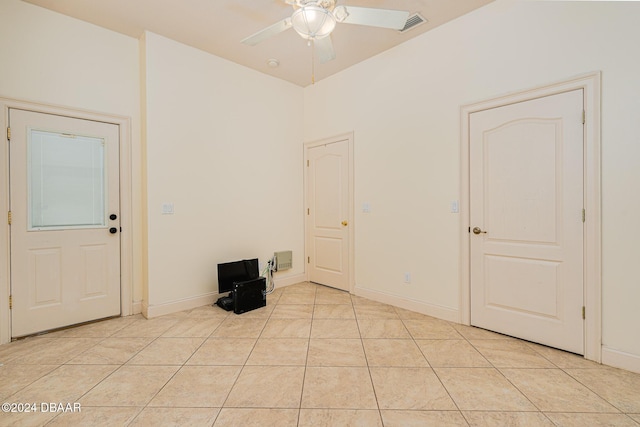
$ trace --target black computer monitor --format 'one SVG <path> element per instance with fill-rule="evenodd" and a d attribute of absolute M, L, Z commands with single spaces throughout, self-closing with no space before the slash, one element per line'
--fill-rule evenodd
<path fill-rule="evenodd" d="M 233 291 L 233 282 L 242 282 L 259 278 L 259 271 L 258 258 L 254 259 L 250 259 L 218 264 L 218 280 L 219 294 Z"/>

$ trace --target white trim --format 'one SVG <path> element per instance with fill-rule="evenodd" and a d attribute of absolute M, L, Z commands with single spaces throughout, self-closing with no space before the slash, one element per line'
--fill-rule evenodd
<path fill-rule="evenodd" d="M 4 196 L 0 197 L 0 220 L 3 224 L 0 228 L 0 263 L 2 267 L 0 271 L 0 344 L 9 342 L 11 338 L 11 314 L 9 308 L 10 282 L 10 252 L 9 229 L 8 221 L 3 218 L 9 210 L 9 171 L 7 166 L 9 161 L 8 146 L 6 142 L 6 135 L 2 135 L 2 139 L 3 143 L 0 149 L 0 165 L 2 172 L 0 175 L 0 191 Z M 3 105 L 0 119 L 2 124 L 0 131 L 2 133 L 6 132 L 8 120 L 8 108 Z"/>
<path fill-rule="evenodd" d="M 148 319 L 170 314 L 199 307 L 206 305 L 212 305 L 220 296 L 220 294 L 213 292 L 197 296 L 174 301 L 166 303 L 148 306 L 145 302 L 143 302 L 142 313 L 144 317 Z"/>
<path fill-rule="evenodd" d="M 600 167 L 601 145 L 600 125 L 601 109 L 601 72 L 594 72 L 561 82 L 506 95 L 467 105 L 461 106 L 461 172 L 460 223 L 461 229 L 460 272 L 460 314 L 459 323 L 470 325 L 470 246 L 468 229 L 470 225 L 469 199 L 470 195 L 469 186 L 469 120 L 472 113 L 488 109 L 578 89 L 584 89 L 584 108 L 586 113 L 585 132 L 585 161 L 584 200 L 586 212 L 584 250 L 585 305 L 586 309 L 585 332 L 585 358 L 599 363 L 602 359 L 602 335 L 601 280 L 601 171 Z"/>
<path fill-rule="evenodd" d="M 278 277 L 276 272 L 275 277 L 274 275 L 275 289 L 285 287 L 296 284 L 306 281 L 306 274 L 302 273 L 289 276 Z"/>
<path fill-rule="evenodd" d="M 222 295 L 216 292 L 212 292 L 201 295 L 182 299 L 165 303 L 149 306 L 145 301 L 141 302 L 141 312 L 145 318 L 149 319 L 199 307 L 206 305 L 212 305 Z M 280 278 L 275 277 L 276 288 L 281 288 L 305 281 L 304 273 Z"/>
<path fill-rule="evenodd" d="M 420 301 L 400 297 L 396 295 L 359 287 L 355 287 L 355 295 L 360 296 L 375 301 L 391 305 L 400 308 L 416 312 L 452 322 L 458 322 L 460 314 L 457 310 L 447 307 L 427 303 Z"/>
<path fill-rule="evenodd" d="M 627 370 L 633 372 L 640 373 L 640 356 L 620 351 L 603 346 L 602 349 L 602 363 L 610 366 Z"/>
<path fill-rule="evenodd" d="M 304 173 L 303 176 L 304 200 L 303 214 L 304 218 L 304 229 L 305 249 L 304 260 L 306 260 L 310 252 L 309 245 L 310 243 L 308 217 L 306 210 L 308 206 L 308 173 L 307 162 L 309 159 L 309 150 L 315 147 L 348 140 L 348 158 L 349 176 L 348 189 L 349 193 L 348 200 L 349 246 L 348 255 L 349 259 L 348 266 L 348 289 L 350 293 L 354 293 L 355 281 L 355 232 L 354 209 L 354 132 L 349 132 L 328 138 L 304 143 L 303 164 Z M 305 280 L 309 280 L 309 272 L 305 262 Z"/>
<path fill-rule="evenodd" d="M 143 302 L 141 300 L 139 301 L 134 301 L 132 304 L 132 311 L 131 315 L 140 314 L 142 313 L 143 306 Z"/>
<path fill-rule="evenodd" d="M 131 142 L 131 119 L 127 117 L 85 110 L 0 97 L 0 110 L 2 110 L 0 121 L 2 132 L 7 132 L 9 108 L 18 109 L 115 124 L 119 126 L 120 146 L 120 225 L 123 231 L 120 235 L 121 243 L 121 315 L 126 316 L 134 313 L 132 301 L 133 291 L 133 224 Z M 0 227 L 0 257 L 0 263 L 4 268 L 0 269 L 0 297 L 0 344 L 6 343 L 11 340 L 11 316 L 8 307 L 8 298 L 10 290 L 10 256 L 9 225 L 5 222 L 4 226 Z M 0 212 L 7 212 L 9 208 L 8 144 L 4 143 L 0 153 L 0 164 L 4 171 L 0 176 L 0 187 L 3 191 L 4 196 L 0 196 Z M 1 139 L 6 141 L 5 134 Z"/>

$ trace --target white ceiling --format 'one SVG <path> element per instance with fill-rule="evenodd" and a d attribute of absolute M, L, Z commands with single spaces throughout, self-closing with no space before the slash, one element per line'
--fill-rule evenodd
<path fill-rule="evenodd" d="M 282 0 L 22 0 L 136 38 L 146 30 L 194 47 L 270 75 L 286 80 L 303 87 L 311 84 L 311 71 L 312 67 L 311 48 L 292 28 L 255 46 L 243 45 L 241 40 L 272 24 L 291 15 L 293 9 Z M 332 35 L 336 59 L 324 64 L 315 61 L 315 80 L 318 81 L 493 1 L 489 0 L 338 0 L 338 4 L 408 11 L 412 14 L 418 12 L 429 21 L 404 33 L 394 30 L 344 24 L 338 24 Z M 278 60 L 280 64 L 278 68 L 270 68 L 266 61 L 272 58 Z"/>

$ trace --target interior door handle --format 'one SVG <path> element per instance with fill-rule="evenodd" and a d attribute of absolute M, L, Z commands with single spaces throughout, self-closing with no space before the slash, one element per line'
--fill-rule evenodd
<path fill-rule="evenodd" d="M 349 223 L 345 220 L 340 223 L 344 226 L 347 226 L 348 224 Z"/>
<path fill-rule="evenodd" d="M 472 230 L 473 233 L 477 235 L 480 234 L 486 234 L 487 232 L 488 231 L 483 231 L 478 227 L 474 227 Z"/>
<path fill-rule="evenodd" d="M 112 234 L 116 234 L 118 230 L 117 229 L 116 227 L 111 227 L 109 230 L 110 233 Z"/>

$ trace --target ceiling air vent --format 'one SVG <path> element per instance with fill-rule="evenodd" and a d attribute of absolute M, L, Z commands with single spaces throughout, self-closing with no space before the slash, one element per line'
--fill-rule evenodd
<path fill-rule="evenodd" d="M 405 32 L 413 28 L 426 22 L 428 21 L 419 14 L 420 13 L 416 13 L 409 16 L 405 24 L 404 28 L 401 29 L 400 32 Z"/>

